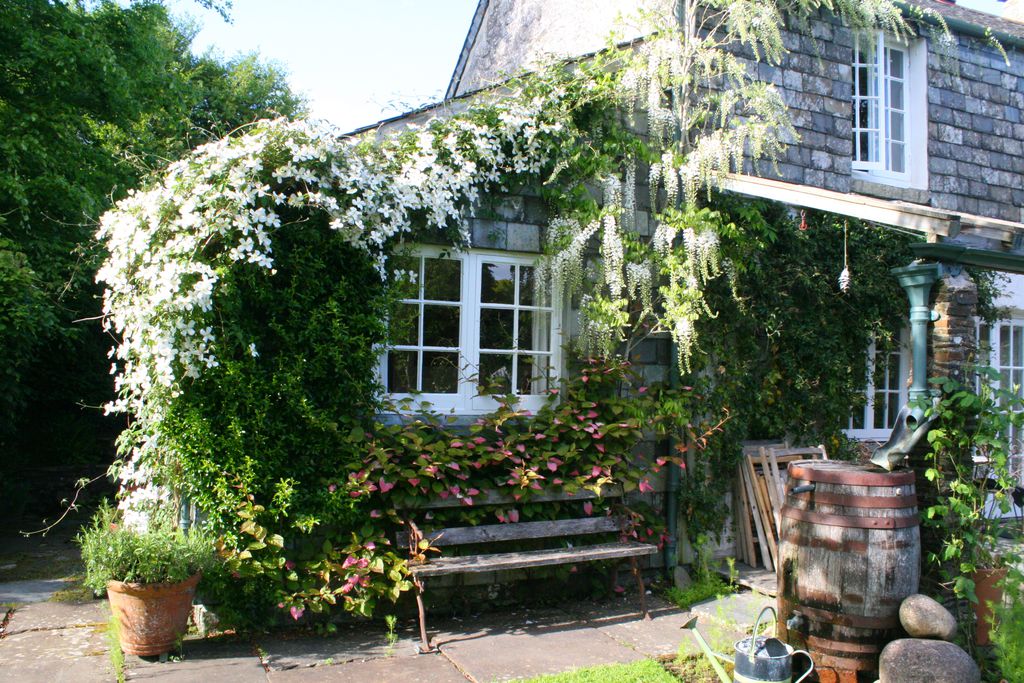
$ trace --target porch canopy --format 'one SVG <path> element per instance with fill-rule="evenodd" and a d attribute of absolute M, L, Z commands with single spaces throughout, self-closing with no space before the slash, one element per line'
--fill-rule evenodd
<path fill-rule="evenodd" d="M 922 259 L 938 261 L 948 264 L 970 265 L 1024 275 L 1024 223 L 996 219 L 906 202 L 881 199 L 854 193 L 844 193 L 776 180 L 741 174 L 729 174 L 721 183 L 722 189 L 743 195 L 779 201 L 793 206 L 824 211 L 916 232 L 926 237 L 926 243 L 911 245 L 915 255 Z"/>

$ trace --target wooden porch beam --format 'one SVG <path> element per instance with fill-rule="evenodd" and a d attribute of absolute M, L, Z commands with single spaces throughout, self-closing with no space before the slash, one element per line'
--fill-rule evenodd
<path fill-rule="evenodd" d="M 729 174 L 721 184 L 722 189 L 749 196 L 773 200 L 800 207 L 825 211 L 849 217 L 908 229 L 936 239 L 940 237 L 951 238 L 959 234 L 961 226 L 960 214 L 905 202 L 880 199 L 851 193 L 843 193 L 782 181 L 740 174 Z"/>

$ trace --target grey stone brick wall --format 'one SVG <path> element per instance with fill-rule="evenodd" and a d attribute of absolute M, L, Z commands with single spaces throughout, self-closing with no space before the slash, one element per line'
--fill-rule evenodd
<path fill-rule="evenodd" d="M 1024 193 L 1024 53 L 1019 49 L 1007 49 L 1008 64 L 996 49 L 975 38 L 960 35 L 956 51 L 958 70 L 945 69 L 933 42 L 929 44 L 929 146 L 929 182 L 930 204 L 935 207 L 1015 221 L 1023 221 Z"/>
<path fill-rule="evenodd" d="M 1024 219 L 1024 50 L 1006 45 L 1009 63 L 998 50 L 979 39 L 960 34 L 950 60 L 927 30 L 918 39 L 927 43 L 928 162 L 927 187 L 908 189 L 856 176 L 852 169 L 852 80 L 853 34 L 834 17 L 824 13 L 810 22 L 807 32 L 784 31 L 784 41 L 790 52 L 780 66 L 750 63 L 760 80 L 775 84 L 785 99 L 800 139 L 792 143 L 776 167 L 766 163 L 746 167 L 747 172 L 841 192 L 854 192 L 1013 221 Z M 632 3 L 616 0 L 602 0 L 599 12 L 581 12 L 575 3 L 528 0 L 490 0 L 475 43 L 467 46 L 461 92 L 498 81 L 502 73 L 532 65 L 536 56 L 543 53 L 580 53 L 597 46 L 584 33 L 605 35 L 614 27 L 612 8 L 632 10 Z M 588 20 L 568 21 L 586 15 Z"/>

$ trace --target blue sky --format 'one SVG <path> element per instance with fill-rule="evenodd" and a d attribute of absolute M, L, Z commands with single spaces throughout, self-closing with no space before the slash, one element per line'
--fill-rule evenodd
<path fill-rule="evenodd" d="M 288 72 L 290 85 L 309 99 L 312 114 L 347 130 L 363 126 L 442 97 L 469 27 L 478 0 L 234 0 L 233 23 L 227 25 L 216 13 L 205 11 L 192 0 L 169 0 L 168 4 L 175 16 L 191 18 L 199 30 L 193 48 L 200 53 L 212 48 L 226 58 L 257 49 L 263 57 L 277 61 Z M 960 5 L 1000 14 L 1003 5 L 995 0 L 960 0 Z"/>
<path fill-rule="evenodd" d="M 197 53 L 213 48 L 226 58 L 256 49 L 263 57 L 276 61 L 287 70 L 292 88 L 308 96 L 313 115 L 350 130 L 443 97 L 472 18 L 478 0 L 234 0 L 231 25 L 191 0 L 171 0 L 167 3 L 175 17 L 190 16 L 201 28 L 192 47 Z"/>

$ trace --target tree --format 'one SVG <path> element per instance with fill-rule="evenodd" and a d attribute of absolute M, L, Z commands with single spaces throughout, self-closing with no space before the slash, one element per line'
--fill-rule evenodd
<path fill-rule="evenodd" d="M 114 394 L 105 356 L 109 343 L 94 320 L 100 313 L 99 293 L 93 281 L 100 250 L 93 240 L 97 217 L 145 176 L 194 147 L 259 118 L 304 113 L 303 101 L 289 90 L 283 70 L 250 54 L 227 62 L 190 53 L 191 33 L 174 22 L 161 2 L 143 1 L 125 7 L 111 1 L 59 0 L 11 0 L 0 5 L 0 217 L 0 417 L 0 448 L 17 450 L 37 460 L 49 444 L 66 452 L 69 446 L 85 449 L 84 457 L 95 456 L 99 410 L 82 410 L 81 405 L 99 406 Z M 212 2 L 223 15 L 230 3 Z M 7 453 L 3 460 L 11 467 L 18 459 Z"/>

